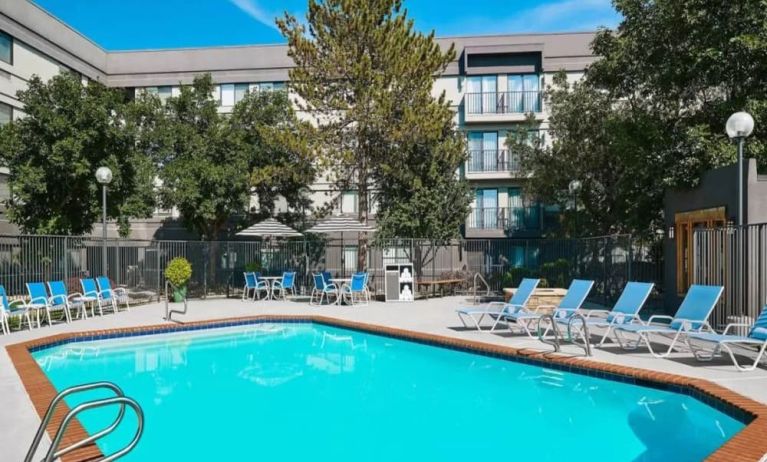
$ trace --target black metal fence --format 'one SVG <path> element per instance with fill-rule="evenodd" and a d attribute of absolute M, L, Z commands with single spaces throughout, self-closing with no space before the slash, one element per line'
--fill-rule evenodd
<path fill-rule="evenodd" d="M 179 256 L 187 258 L 193 266 L 193 275 L 188 287 L 193 296 L 229 294 L 243 286 L 243 273 L 247 267 L 257 266 L 266 275 L 278 275 L 287 270 L 297 271 L 297 283 L 305 292 L 311 289 L 311 272 L 323 270 L 342 277 L 355 272 L 360 252 L 365 253 L 366 268 L 371 275 L 370 288 L 379 293 L 383 292 L 383 269 L 385 264 L 414 262 L 419 281 L 461 278 L 466 281 L 459 289 L 470 291 L 475 273 L 481 274 L 494 291 L 515 286 L 522 277 L 533 276 L 543 278 L 543 286 L 566 287 L 573 278 L 593 279 L 597 282 L 589 301 L 601 304 L 612 304 L 628 280 L 662 281 L 661 264 L 652 248 L 623 235 L 584 239 L 471 239 L 440 242 L 420 239 L 393 239 L 377 243 L 338 239 L 289 241 L 177 241 L 102 239 L 55 236 L 0 236 L 0 281 L 11 295 L 25 294 L 25 282 L 36 281 L 65 280 L 71 291 L 79 291 L 79 278 L 107 274 L 116 284 L 128 287 L 135 298 L 156 298 L 163 286 L 163 272 L 170 259 Z M 107 252 L 107 268 L 103 267 L 103 251 Z"/>
<path fill-rule="evenodd" d="M 723 285 L 724 289 L 722 300 L 711 315 L 712 326 L 719 327 L 731 322 L 751 323 L 756 319 L 767 300 L 767 223 L 736 227 L 736 226 L 712 229 L 701 229 L 694 231 L 692 264 L 695 283 L 702 284 Z"/>

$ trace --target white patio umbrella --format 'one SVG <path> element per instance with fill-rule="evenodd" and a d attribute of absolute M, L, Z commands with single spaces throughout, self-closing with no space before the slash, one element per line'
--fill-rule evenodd
<path fill-rule="evenodd" d="M 268 218 L 235 234 L 238 236 L 265 237 L 298 237 L 303 236 L 303 234 L 286 225 L 283 224 L 273 218 Z"/>
<path fill-rule="evenodd" d="M 335 215 L 337 216 L 332 216 L 318 223 L 307 231 L 307 233 L 321 234 L 325 234 L 351 232 L 371 232 L 375 231 L 375 227 L 363 224 L 355 218 L 347 215 Z"/>

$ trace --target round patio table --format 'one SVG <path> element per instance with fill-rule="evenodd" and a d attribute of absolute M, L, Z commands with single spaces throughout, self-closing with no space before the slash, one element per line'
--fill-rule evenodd
<path fill-rule="evenodd" d="M 274 296 L 273 295 L 273 290 L 274 282 L 283 279 L 283 276 L 260 276 L 260 280 L 261 279 L 268 281 L 269 290 L 267 295 L 266 300 L 275 300 Z"/>
<path fill-rule="evenodd" d="M 337 297 L 336 304 L 341 305 L 342 298 L 341 293 L 342 295 L 342 288 L 344 284 L 348 284 L 351 283 L 352 279 L 350 278 L 329 278 L 329 281 L 333 283 L 337 286 L 339 292 Z"/>

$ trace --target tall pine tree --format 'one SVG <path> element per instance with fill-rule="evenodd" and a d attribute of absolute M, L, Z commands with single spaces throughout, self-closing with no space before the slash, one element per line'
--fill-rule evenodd
<path fill-rule="evenodd" d="M 371 190 L 375 190 L 379 201 L 379 227 L 384 235 L 405 237 L 456 237 L 468 211 L 469 188 L 454 174 L 466 156 L 463 140 L 455 131 L 454 114 L 443 95 L 438 98 L 432 96 L 433 81 L 455 57 L 454 47 L 444 52 L 436 43 L 433 33 L 426 35 L 416 32 L 400 0 L 309 0 L 306 26 L 289 14 L 276 22 L 289 43 L 289 54 L 296 64 L 289 74 L 292 88 L 300 98 L 301 109 L 312 115 L 318 127 L 316 141 L 319 164 L 339 191 L 352 190 L 357 191 L 359 220 L 367 223 L 370 213 Z M 364 244 L 360 247 L 358 267 L 365 267 L 366 252 Z"/>

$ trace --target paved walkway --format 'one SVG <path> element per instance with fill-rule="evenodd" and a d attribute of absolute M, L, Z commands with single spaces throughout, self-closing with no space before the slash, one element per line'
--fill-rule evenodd
<path fill-rule="evenodd" d="M 454 310 L 468 303 L 463 297 L 447 297 L 406 303 L 385 303 L 375 302 L 366 307 L 327 306 L 313 307 L 304 302 L 261 301 L 253 303 L 230 299 L 191 300 L 188 315 L 173 318 L 182 321 L 193 321 L 265 314 L 317 314 L 344 319 L 516 347 L 550 351 L 552 348 L 526 336 L 511 335 L 506 332 L 494 333 L 464 330 Z M 761 402 L 767 403 L 767 366 L 748 373 L 737 372 L 726 357 L 711 363 L 697 363 L 686 353 L 673 354 L 671 359 L 656 359 L 642 350 L 635 352 L 624 352 L 612 345 L 601 349 L 595 349 L 594 360 L 706 379 L 717 383 Z M 0 459 L 9 461 L 22 460 L 39 422 L 38 418 L 5 349 L 0 348 L 0 429 L 0 445 L 3 455 Z M 134 308 L 130 311 L 27 331 L 14 332 L 10 335 L 0 336 L 0 347 L 19 342 L 60 333 L 146 325 L 163 323 L 164 303 L 155 303 Z M 564 354 L 581 355 L 582 349 L 566 345 L 563 349 Z"/>

